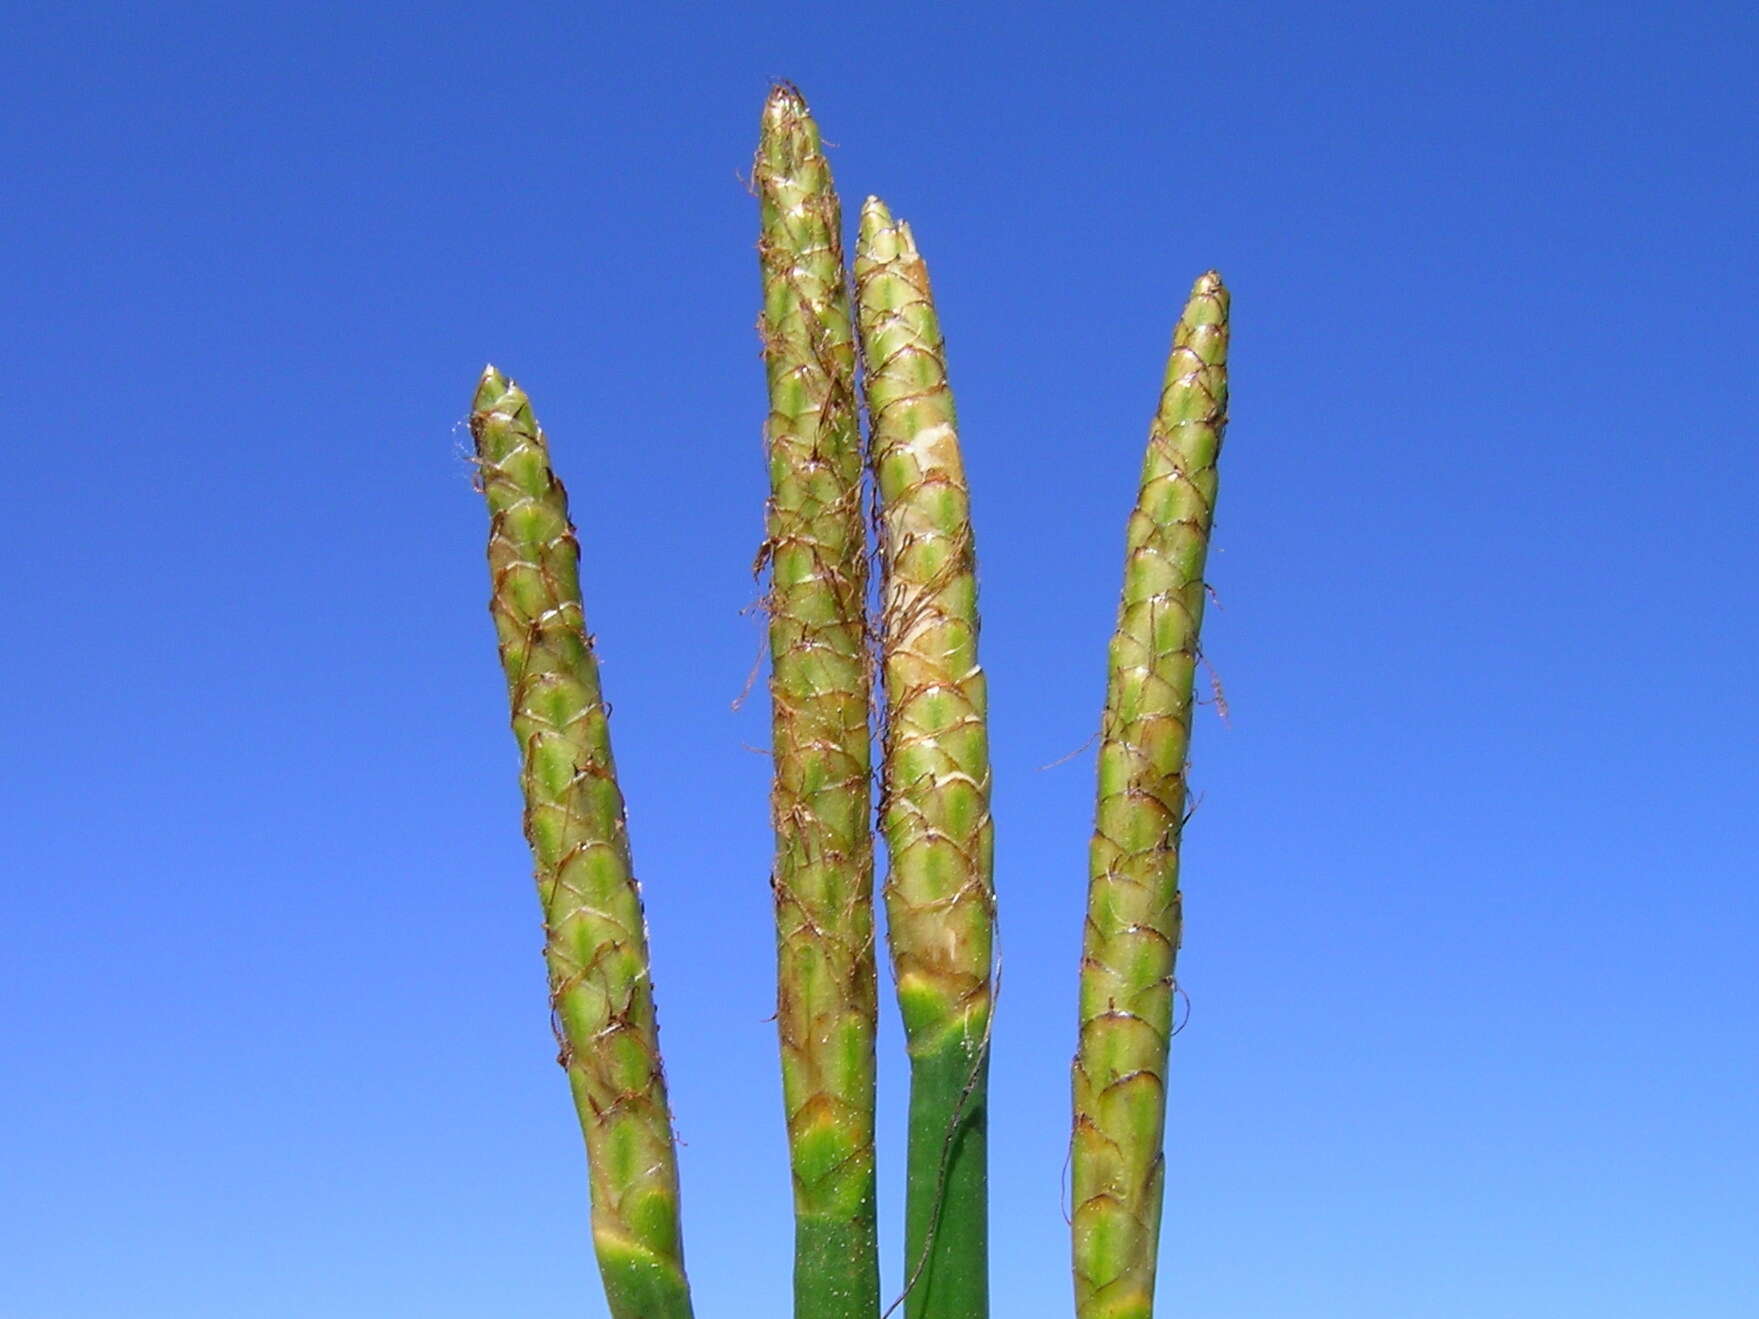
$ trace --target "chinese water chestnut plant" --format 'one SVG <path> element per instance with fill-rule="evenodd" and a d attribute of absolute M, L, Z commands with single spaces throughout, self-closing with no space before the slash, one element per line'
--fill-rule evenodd
<path fill-rule="evenodd" d="M 1008 883 L 994 874 L 987 692 L 979 645 L 976 542 L 947 358 L 925 260 L 909 224 L 873 196 L 859 210 L 852 261 L 845 258 L 843 214 L 817 128 L 798 90 L 779 84 L 764 105 L 755 162 L 768 495 L 760 556 L 770 660 L 773 857 L 778 1048 L 796 1231 L 792 1295 L 795 1319 L 980 1319 L 988 1315 L 987 1103 L 991 1021 L 997 1006 L 995 915 Z M 1150 1319 L 1164 1182 L 1167 1074 L 1180 920 L 1179 853 L 1208 547 L 1227 412 L 1228 291 L 1212 271 L 1198 278 L 1179 317 L 1125 538 L 1123 592 L 1107 657 L 1082 954 L 1074 991 L 1071 1147 L 1073 1292 L 1076 1319 Z M 479 486 L 489 509 L 490 608 L 505 674 L 544 929 L 552 1013 L 587 1150 L 593 1246 L 613 1319 L 689 1319 L 676 1164 L 641 901 L 580 580 L 580 551 L 546 437 L 521 389 L 493 366 L 481 375 L 470 416 Z M 879 999 L 875 833 L 883 844 L 884 945 L 905 1040 L 910 1087 L 901 1296 L 882 1298 L 876 1224 L 875 1044 Z"/>

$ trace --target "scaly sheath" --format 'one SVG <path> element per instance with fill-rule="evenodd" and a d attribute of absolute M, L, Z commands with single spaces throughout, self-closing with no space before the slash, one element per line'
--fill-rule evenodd
<path fill-rule="evenodd" d="M 522 391 L 491 366 L 482 375 L 471 418 L 479 480 L 490 511 L 491 604 L 522 763 L 525 832 L 534 856 L 547 934 L 546 949 L 553 1016 L 589 1155 L 593 1239 L 613 1319 L 690 1319 L 691 1307 L 683 1265 L 675 1152 L 659 1050 L 641 895 L 632 873 L 622 797 L 615 777 L 604 701 L 579 589 L 578 548 L 563 487 L 551 471 L 546 440 Z"/>
<path fill-rule="evenodd" d="M 772 573 L 767 602 L 772 669 L 775 859 L 773 877 L 778 943 L 778 1023 L 796 1219 L 794 1299 L 796 1319 L 873 1319 L 878 1310 L 874 1137 L 876 989 L 874 939 L 868 660 L 865 623 L 865 530 L 861 501 L 862 461 L 854 385 L 854 347 L 842 263 L 839 206 L 816 126 L 796 89 L 778 85 L 766 101 L 753 177 L 761 208 L 762 334 L 770 401 L 765 437 L 771 484 L 764 551 Z"/>
<path fill-rule="evenodd" d="M 1090 851 L 1090 887 L 1081 972 L 1079 1045 L 1073 1071 L 1073 1265 L 1078 1319 L 1150 1319 L 1152 1309 L 1163 1190 L 1166 1072 L 1173 1013 L 1174 965 L 1180 938 L 1179 844 L 1186 806 L 1186 773 L 1207 553 L 1227 406 L 1228 294 L 1212 271 L 1197 281 L 1176 330 L 1157 415 L 1152 426 L 1137 504 L 1128 523 L 1125 579 L 1116 632 L 1110 645 L 1108 692 L 1102 723 L 1097 821 Z"/>
<path fill-rule="evenodd" d="M 883 573 L 880 641 L 886 702 L 881 818 L 889 855 L 886 899 L 890 947 L 911 1063 L 911 1085 L 904 1272 L 907 1319 L 981 1319 L 988 1314 L 986 1100 L 994 913 L 986 679 L 978 663 L 975 562 L 968 496 L 940 328 L 926 269 L 907 224 L 895 221 L 883 203 L 870 197 L 861 214 L 855 273 Z"/>

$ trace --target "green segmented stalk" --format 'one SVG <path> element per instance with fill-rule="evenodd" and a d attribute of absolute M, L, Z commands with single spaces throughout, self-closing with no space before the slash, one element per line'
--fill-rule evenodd
<path fill-rule="evenodd" d="M 855 269 L 884 577 L 880 636 L 886 708 L 881 820 L 891 861 L 885 890 L 890 946 L 911 1062 L 911 1085 L 904 1272 L 907 1319 L 981 1319 L 988 1314 L 986 1090 L 992 988 L 993 890 L 986 679 L 978 664 L 975 562 L 967 491 L 941 334 L 926 270 L 907 224 L 895 222 L 883 202 L 870 197 L 862 210 Z"/>
<path fill-rule="evenodd" d="M 1175 333 L 1157 416 L 1152 427 L 1138 500 L 1128 524 L 1124 590 L 1109 657 L 1108 693 L 1102 724 L 1097 821 L 1090 851 L 1091 880 L 1081 970 L 1079 1044 L 1073 1071 L 1073 1249 L 1077 1315 L 1082 1319 L 1150 1319 L 1163 1192 L 1166 1066 L 1172 1025 L 1175 958 L 1180 939 L 1179 842 L 1186 802 L 1185 772 L 1205 585 L 1203 575 L 1217 486 L 1217 461 L 1226 422 L 1228 295 L 1215 271 L 1197 280 Z"/>
<path fill-rule="evenodd" d="M 870 811 L 869 680 L 865 628 L 865 530 L 861 501 L 862 463 L 854 386 L 854 349 L 842 264 L 839 206 L 817 130 L 798 91 L 786 85 L 774 88 L 765 105 L 753 177 L 761 207 L 762 329 L 770 402 L 765 438 L 771 482 L 764 552 L 773 572 L 767 601 L 772 668 L 775 858 L 773 878 L 778 940 L 778 1023 L 796 1219 L 794 1296 L 796 1319 L 873 1319 L 878 1309 L 874 1134 L 876 992 Z"/>
<path fill-rule="evenodd" d="M 690 1319 L 691 1307 L 683 1266 L 674 1144 L 661 1064 L 641 899 L 631 868 L 623 802 L 616 779 L 595 656 L 586 630 L 578 577 L 578 549 L 563 487 L 551 471 L 546 442 L 523 391 L 490 366 L 477 388 L 471 420 L 479 478 L 490 512 L 491 604 L 522 762 L 525 832 L 532 849 L 547 933 L 546 954 L 554 1018 L 589 1157 L 593 1239 L 613 1319 Z"/>

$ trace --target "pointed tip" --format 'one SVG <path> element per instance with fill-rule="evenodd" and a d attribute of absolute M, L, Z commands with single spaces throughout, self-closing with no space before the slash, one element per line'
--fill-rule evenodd
<path fill-rule="evenodd" d="M 1227 323 L 1231 297 L 1218 271 L 1212 269 L 1206 272 L 1195 281 L 1181 317 L 1181 324 L 1187 326 L 1218 325 Z"/>
<path fill-rule="evenodd" d="M 508 402 L 516 396 L 523 397 L 517 385 L 491 362 L 485 365 L 480 377 L 473 401 L 473 412 L 506 411 L 515 411 L 517 406 L 516 401 L 511 407 Z"/>
<path fill-rule="evenodd" d="M 779 81 L 773 85 L 764 105 L 760 126 L 758 161 L 760 170 L 766 165 L 790 173 L 821 153 L 821 141 L 818 128 L 799 89 L 789 82 Z"/>
<path fill-rule="evenodd" d="M 862 205 L 859 222 L 859 236 L 865 242 L 870 242 L 883 230 L 893 227 L 894 221 L 891 213 L 885 202 L 877 196 L 869 195 Z"/>
<path fill-rule="evenodd" d="M 765 102 L 764 117 L 766 124 L 783 122 L 791 118 L 809 114 L 807 103 L 799 88 L 790 81 L 779 79 L 773 82 Z"/>
<path fill-rule="evenodd" d="M 896 217 L 881 198 L 870 195 L 862 207 L 859 228 L 859 245 L 873 260 L 921 259 L 909 223 Z"/>

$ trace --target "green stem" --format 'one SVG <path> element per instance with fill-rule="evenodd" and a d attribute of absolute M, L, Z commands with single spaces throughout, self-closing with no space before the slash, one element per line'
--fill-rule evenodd
<path fill-rule="evenodd" d="M 905 1258 L 906 1319 L 984 1319 L 988 1311 L 986 1115 L 994 911 L 986 679 L 978 662 L 975 563 L 969 503 L 940 328 L 926 269 L 908 225 L 895 221 L 880 199 L 869 197 L 861 216 L 855 270 L 883 569 L 880 664 L 886 696 L 881 818 L 890 861 L 885 891 L 890 947 L 911 1062 Z"/>
<path fill-rule="evenodd" d="M 1073 1267 L 1078 1319 L 1151 1319 L 1163 1194 L 1166 1071 L 1172 1026 L 1175 959 L 1180 940 L 1179 844 L 1184 815 L 1194 676 L 1205 591 L 1203 575 L 1217 488 L 1217 462 L 1226 422 L 1227 291 L 1212 271 L 1197 280 L 1176 331 L 1159 406 L 1150 436 L 1137 503 L 1128 524 L 1124 590 L 1110 651 L 1107 700 L 1102 723 L 1097 820 L 1090 851 L 1090 885 L 1081 970 L 1079 1044 L 1073 1071 Z"/>
<path fill-rule="evenodd" d="M 576 540 L 563 487 L 551 471 L 547 443 L 523 391 L 491 366 L 481 376 L 471 418 L 479 480 L 490 514 L 491 605 L 521 758 L 525 832 L 533 853 L 545 924 L 551 1007 L 588 1154 L 594 1246 L 613 1319 L 691 1319 L 691 1303 L 683 1266 L 677 1168 L 659 1046 L 640 893 L 631 869 L 623 803 L 612 760 L 607 713 L 580 595 Z"/>
<path fill-rule="evenodd" d="M 773 877 L 778 949 L 778 1024 L 796 1216 L 795 1319 L 876 1319 L 879 1301 L 874 1142 L 876 987 L 874 936 L 865 540 L 861 501 L 862 464 L 854 385 L 854 346 L 842 262 L 839 206 L 816 126 L 796 89 L 778 85 L 767 99 L 753 175 L 761 210 L 762 332 L 771 405 L 765 433 L 771 483 L 763 558 L 770 564 L 769 618 L 776 853 Z"/>
<path fill-rule="evenodd" d="M 951 1036 L 935 1048 L 912 1048 L 905 1230 L 905 1314 L 914 1319 L 981 1319 L 988 1314 L 987 1129 L 988 1044 L 982 1033 L 988 1022 L 972 1022 L 980 1032 L 976 1037 Z"/>

